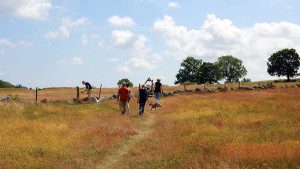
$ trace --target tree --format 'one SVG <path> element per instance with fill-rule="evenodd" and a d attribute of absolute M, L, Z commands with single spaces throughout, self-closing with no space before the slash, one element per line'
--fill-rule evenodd
<path fill-rule="evenodd" d="M 247 73 L 247 71 L 245 67 L 243 65 L 241 60 L 230 55 L 225 55 L 227 56 L 223 56 L 219 57 L 217 63 L 216 63 L 219 67 L 221 71 L 221 77 L 227 81 L 225 82 L 238 82 L 240 77 L 241 78 L 244 77 Z"/>
<path fill-rule="evenodd" d="M 175 84 L 195 83 L 197 82 L 197 74 L 200 70 L 202 64 L 202 60 L 195 59 L 195 58 L 190 56 L 183 60 L 181 64 L 181 68 L 179 70 L 178 74 L 176 75 L 176 79 Z"/>
<path fill-rule="evenodd" d="M 300 65 L 300 61 L 299 56 L 296 51 L 295 49 L 283 49 L 283 50 L 273 53 L 268 60 L 267 64 L 268 68 L 267 70 L 270 75 L 273 76 L 277 75 L 278 76 L 287 76 L 287 81 L 290 81 L 290 77 L 293 77 L 298 74 L 297 73 Z"/>
<path fill-rule="evenodd" d="M 202 67 L 201 65 L 200 71 L 198 77 L 198 79 L 197 83 L 199 84 L 210 83 L 210 84 L 217 83 L 221 78 L 221 72 L 219 68 L 216 64 L 208 62 L 203 62 Z"/>
<path fill-rule="evenodd" d="M 126 78 L 124 78 L 120 80 L 117 82 L 117 84 L 120 88 L 122 86 L 122 82 L 123 83 L 129 84 L 129 87 L 133 87 L 133 83 L 128 79 Z"/>
<path fill-rule="evenodd" d="M 15 86 L 8 82 L 3 80 L 0 80 L 0 88 L 11 88 L 15 87 Z"/>

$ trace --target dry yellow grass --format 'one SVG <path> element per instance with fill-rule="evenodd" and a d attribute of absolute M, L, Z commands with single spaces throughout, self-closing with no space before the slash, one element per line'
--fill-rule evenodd
<path fill-rule="evenodd" d="M 299 138 L 300 120 L 300 88 L 290 88 L 288 89 L 276 89 L 260 91 L 238 91 L 222 92 L 210 94 L 194 94 L 177 97 L 172 97 L 164 100 L 163 108 L 156 113 L 158 120 L 151 136 L 135 147 L 131 150 L 131 154 L 126 156 L 115 168 L 295 168 L 300 167 L 300 142 Z"/>
<path fill-rule="evenodd" d="M 119 113 L 116 101 L 107 101 L 100 104 L 88 104 L 74 105 L 63 103 L 37 104 L 16 102 L 0 105 L 0 168 L 94 168 L 104 163 L 113 153 L 117 152 L 140 132 L 149 132 L 144 138 L 140 138 L 130 145 L 128 154 L 112 156 L 118 158 L 114 160 L 115 164 L 107 165 L 116 168 L 296 168 L 300 166 L 300 140 L 299 136 L 300 122 L 300 88 L 285 88 L 255 91 L 235 91 L 181 95 L 162 99 L 163 107 L 154 112 L 155 120 L 151 125 L 145 126 L 149 117 L 149 106 L 144 117 L 137 116 L 137 106 L 136 102 L 131 102 L 132 114 L 123 116 Z M 63 88 L 61 89 L 48 89 L 39 91 L 40 95 L 50 100 L 63 100 L 75 97 L 76 92 L 75 88 Z M 0 95 L 19 95 L 22 100 L 34 100 L 34 91 L 19 89 L 0 89 Z M 165 87 L 165 91 L 182 90 L 183 86 Z M 103 94 L 108 95 L 115 93 L 116 89 L 103 89 Z M 135 93 L 138 88 L 133 88 Z"/>

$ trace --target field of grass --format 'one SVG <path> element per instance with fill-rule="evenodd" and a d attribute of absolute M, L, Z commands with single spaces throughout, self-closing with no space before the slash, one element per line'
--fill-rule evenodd
<path fill-rule="evenodd" d="M 163 108 L 156 113 L 158 119 L 151 135 L 138 145 L 131 149 L 130 154 L 125 156 L 115 167 L 128 168 L 239 168 L 296 168 L 300 167 L 300 88 L 292 89 L 277 89 L 262 91 L 242 91 L 206 94 L 193 94 L 169 98 L 163 101 Z"/>
<path fill-rule="evenodd" d="M 163 107 L 155 112 L 149 113 L 149 106 L 144 117 L 137 116 L 137 106 L 136 102 L 131 102 L 132 114 L 120 115 L 116 101 L 107 101 L 100 104 L 83 104 L 75 105 L 63 103 L 36 104 L 19 102 L 5 103 L 0 103 L 0 168 L 96 168 L 107 161 L 111 161 L 107 168 L 253 168 L 295 168 L 300 167 L 300 88 L 284 88 L 254 91 L 235 91 L 181 95 L 166 98 L 162 100 Z M 1 89 L 0 95 L 8 93 L 20 96 L 21 100 L 25 98 L 34 99 L 34 92 L 22 89 Z M 58 90 L 70 93 L 71 99 L 75 89 L 49 89 L 47 98 Z M 53 100 L 65 99 L 70 97 L 53 95 Z M 104 93 L 111 95 L 116 89 L 104 89 Z M 167 88 L 167 90 L 173 90 L 179 86 Z M 150 116 L 153 121 L 149 122 Z"/>

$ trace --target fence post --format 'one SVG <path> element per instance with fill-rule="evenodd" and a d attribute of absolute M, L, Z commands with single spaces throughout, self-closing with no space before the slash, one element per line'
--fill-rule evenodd
<path fill-rule="evenodd" d="M 204 92 L 206 90 L 206 86 L 204 82 Z"/>
<path fill-rule="evenodd" d="M 241 83 L 239 81 L 239 88 L 240 90 L 240 85 Z"/>
<path fill-rule="evenodd" d="M 78 100 L 79 98 L 79 87 L 77 85 L 76 90 L 76 94 L 77 92 L 76 97 Z"/>
<path fill-rule="evenodd" d="M 102 88 L 102 83 L 100 86 L 99 96 L 99 100 L 100 99 Z"/>
<path fill-rule="evenodd" d="M 37 104 L 38 96 L 38 87 L 36 87 L 36 91 L 35 100 Z"/>

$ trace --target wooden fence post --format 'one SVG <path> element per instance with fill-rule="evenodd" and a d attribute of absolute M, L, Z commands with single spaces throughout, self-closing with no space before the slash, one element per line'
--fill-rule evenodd
<path fill-rule="evenodd" d="M 241 84 L 239 81 L 239 87 L 240 89 L 240 84 Z"/>
<path fill-rule="evenodd" d="M 76 97 L 78 100 L 79 98 L 79 87 L 76 87 L 76 94 L 77 92 Z"/>
<path fill-rule="evenodd" d="M 100 86 L 99 96 L 99 100 L 100 99 L 102 88 L 102 83 Z"/>
<path fill-rule="evenodd" d="M 36 91 L 35 100 L 37 104 L 38 96 L 38 87 L 36 87 Z"/>

